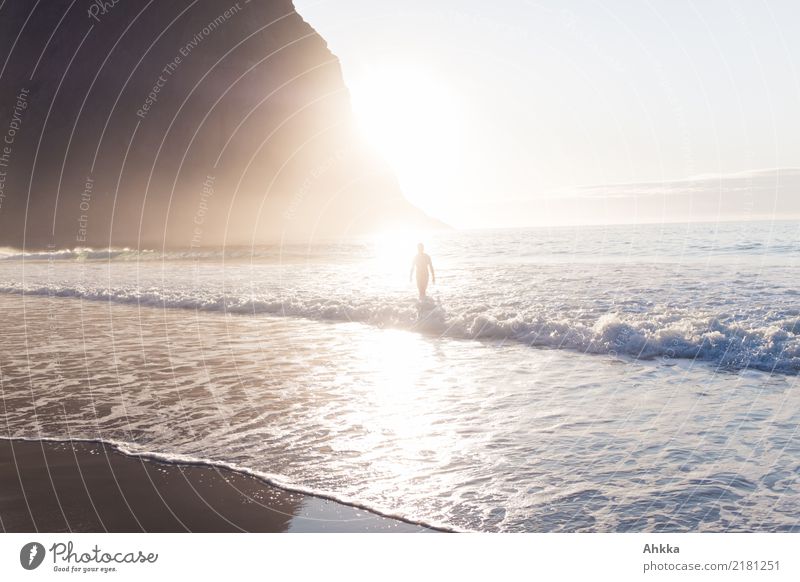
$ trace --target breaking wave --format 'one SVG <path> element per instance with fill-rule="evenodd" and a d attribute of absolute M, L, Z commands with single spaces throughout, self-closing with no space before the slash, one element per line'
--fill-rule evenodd
<path fill-rule="evenodd" d="M 11 247 L 0 247 L 0 261 L 18 262 L 27 261 L 57 261 L 70 262 L 93 261 L 97 262 L 110 261 L 128 262 L 249 260 L 277 260 L 288 257 L 297 257 L 305 259 L 346 258 L 348 254 L 364 250 L 365 244 L 351 243 L 338 245 L 312 246 L 296 244 L 266 245 L 251 247 L 234 246 L 222 248 L 193 248 L 164 250 L 120 248 L 111 247 L 104 248 L 77 247 L 70 249 L 46 250 L 33 250 L 25 251 Z"/>
<path fill-rule="evenodd" d="M 112 248 L 98 249 L 86 247 L 77 247 L 72 249 L 23 251 L 9 247 L 0 247 L 0 260 L 9 261 L 47 261 L 51 260 L 64 261 L 99 260 L 144 260 L 157 257 L 155 251 L 149 250 L 139 250 L 127 248 Z"/>
<path fill-rule="evenodd" d="M 554 311 L 538 313 L 530 309 L 523 314 L 498 312 L 483 304 L 455 310 L 436 302 L 421 304 L 416 301 L 387 296 L 366 296 L 359 298 L 326 297 L 311 295 L 251 294 L 225 295 L 209 291 L 176 291 L 159 288 L 116 287 L 110 288 L 76 285 L 38 285 L 7 283 L 0 286 L 0 293 L 72 298 L 160 308 L 171 308 L 246 315 L 288 316 L 323 321 L 354 322 L 381 327 L 404 329 L 458 339 L 507 340 L 542 348 L 565 349 L 593 354 L 606 354 L 643 359 L 687 359 L 703 361 L 731 370 L 754 369 L 767 372 L 793 375 L 800 373 L 800 312 L 787 313 L 769 320 L 745 319 L 728 315 L 677 309 L 632 314 L 611 312 L 580 321 Z"/>

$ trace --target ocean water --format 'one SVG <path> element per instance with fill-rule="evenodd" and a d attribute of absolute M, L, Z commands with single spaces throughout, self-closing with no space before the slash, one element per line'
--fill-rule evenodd
<path fill-rule="evenodd" d="M 328 496 L 420 523 L 477 531 L 785 531 L 800 529 L 800 400 L 796 388 L 800 362 L 800 295 L 796 286 L 800 252 L 800 222 L 765 222 L 442 232 L 425 239 L 438 274 L 429 302 L 421 306 L 407 277 L 416 240 L 399 234 L 343 242 L 198 251 L 68 249 L 49 253 L 0 249 L 0 315 L 5 321 L 0 360 L 0 437 L 102 440 L 131 453 L 220 464 L 251 472 L 282 486 Z"/>

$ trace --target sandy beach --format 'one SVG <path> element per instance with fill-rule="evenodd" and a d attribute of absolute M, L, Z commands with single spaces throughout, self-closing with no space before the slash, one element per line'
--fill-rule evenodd
<path fill-rule="evenodd" d="M 4 532 L 241 532 L 421 532 L 430 530 L 321 498 L 287 491 L 268 485 L 255 477 L 220 468 L 162 463 L 122 454 L 110 446 L 96 443 L 7 440 L 0 440 L 0 526 Z"/>

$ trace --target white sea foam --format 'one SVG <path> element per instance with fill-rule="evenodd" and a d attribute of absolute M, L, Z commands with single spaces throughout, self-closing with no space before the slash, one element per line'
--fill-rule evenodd
<path fill-rule="evenodd" d="M 147 450 L 136 443 L 125 442 L 112 439 L 72 438 L 47 436 L 37 437 L 9 437 L 0 435 L 0 440 L 41 441 L 66 444 L 71 443 L 102 444 L 110 447 L 125 455 L 177 466 L 197 466 L 226 469 L 256 478 L 268 485 L 288 491 L 309 495 L 366 510 L 381 516 L 406 522 L 412 524 L 448 532 L 469 531 L 462 530 L 443 524 L 429 523 L 398 513 L 393 513 L 390 509 L 367 505 L 357 499 L 352 498 L 333 492 L 311 488 L 289 481 L 285 477 L 254 469 L 234 463 L 174 453 L 167 453 Z"/>
<path fill-rule="evenodd" d="M 608 354 L 647 359 L 689 359 L 707 362 L 729 369 L 750 368 L 770 372 L 792 374 L 800 373 L 800 319 L 771 312 L 769 320 L 759 320 L 760 314 L 746 318 L 676 307 L 666 311 L 655 309 L 641 313 L 611 312 L 579 320 L 548 307 L 525 306 L 513 313 L 486 305 L 456 306 L 452 308 L 441 302 L 422 307 L 417 301 L 389 296 L 324 296 L 311 293 L 258 293 L 236 290 L 223 294 L 211 289 L 171 289 L 160 287 L 107 287 L 100 285 L 30 285 L 6 282 L 0 286 L 0 292 L 33 296 L 62 297 L 161 308 L 171 308 L 244 315 L 290 316 L 316 320 L 364 323 L 370 325 L 412 330 L 458 339 L 509 340 L 537 347 L 565 349 L 594 354 Z"/>
<path fill-rule="evenodd" d="M 588 278 L 585 266 L 539 266 L 461 270 L 440 260 L 439 307 L 417 324 L 413 289 L 374 277 L 359 281 L 368 264 L 348 268 L 249 266 L 193 268 L 130 267 L 25 265 L 24 283 L 43 295 L 0 294 L 0 314 L 3 318 L 1 435 L 14 438 L 86 439 L 118 444 L 125 452 L 173 462 L 205 463 L 241 470 L 287 488 L 322 495 L 414 521 L 484 531 L 797 531 L 800 449 L 796 436 L 800 413 L 797 376 L 740 369 L 734 373 L 676 358 L 668 362 L 579 354 L 589 344 L 595 352 L 639 350 L 650 333 L 669 341 L 708 332 L 708 342 L 768 340 L 751 329 L 769 330 L 776 341 L 791 341 L 799 315 L 780 273 L 754 278 L 745 270 L 680 269 L 681 278 L 660 268 L 604 267 Z M 256 299 L 315 313 L 314 317 L 248 315 Z M 701 274 L 717 282 L 740 277 L 741 286 L 696 291 Z M 572 349 L 532 349 L 520 340 L 505 341 L 514 334 L 543 342 Z M 88 290 L 97 300 L 47 297 L 52 285 L 79 297 Z M 495 280 L 501 286 L 495 295 L 483 285 L 465 284 L 446 294 L 458 281 Z M 504 280 L 536 282 L 515 294 Z M 369 325 L 322 322 L 335 316 L 337 321 L 360 316 Z M 220 315 L 230 302 L 246 310 L 230 316 Z M 144 291 L 156 307 L 136 307 Z M 190 309 L 162 308 L 172 300 Z M 107 298 L 118 294 L 127 305 Z M 194 311 L 200 297 L 206 308 Z"/>
<path fill-rule="evenodd" d="M 49 261 L 53 260 L 60 261 L 107 260 L 145 260 L 156 256 L 154 251 L 148 250 L 138 250 L 127 248 L 111 248 L 99 249 L 87 247 L 77 247 L 70 249 L 25 251 L 10 247 L 0 247 L 0 260 L 9 261 Z"/>

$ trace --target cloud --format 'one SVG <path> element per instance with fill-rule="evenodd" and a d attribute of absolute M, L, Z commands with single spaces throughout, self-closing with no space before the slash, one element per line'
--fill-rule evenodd
<path fill-rule="evenodd" d="M 741 220 L 777 220 L 800 219 L 800 168 L 776 168 L 726 174 L 704 175 L 674 180 L 585 186 L 557 192 L 545 197 L 513 201 L 503 207 L 501 211 L 488 207 L 482 208 L 483 218 L 494 225 L 522 226 L 590 224 L 696 222 L 707 222 Z"/>
<path fill-rule="evenodd" d="M 623 198 L 657 196 L 692 196 L 700 194 L 707 196 L 723 196 L 727 194 L 747 194 L 757 197 L 769 197 L 786 198 L 786 202 L 796 202 L 800 185 L 800 168 L 775 168 L 725 174 L 710 174 L 674 180 L 585 186 L 563 192 L 559 197 L 595 198 L 599 196 Z"/>

